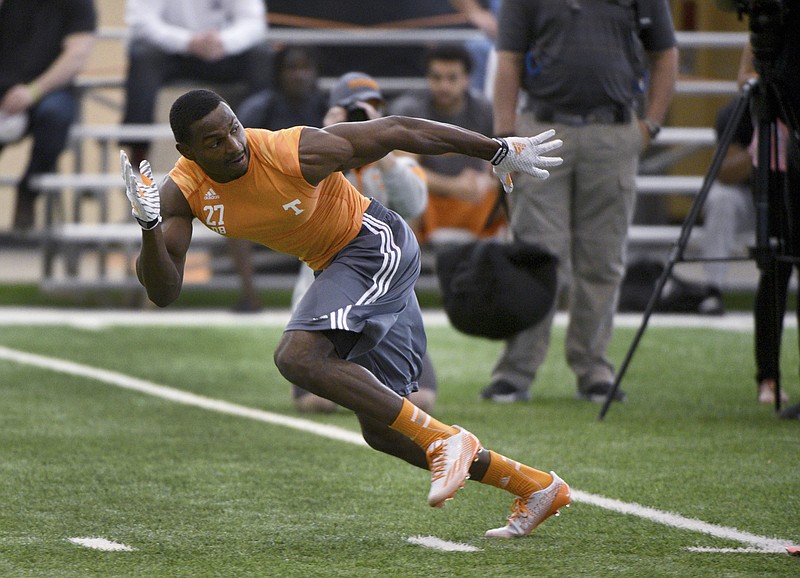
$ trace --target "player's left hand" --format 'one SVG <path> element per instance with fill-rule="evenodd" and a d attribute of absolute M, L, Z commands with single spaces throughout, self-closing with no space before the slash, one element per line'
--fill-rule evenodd
<path fill-rule="evenodd" d="M 149 162 L 144 160 L 140 163 L 141 183 L 135 175 L 127 155 L 124 151 L 120 151 L 120 157 L 122 173 L 126 188 L 126 194 L 132 206 L 132 214 L 144 230 L 151 230 L 162 221 L 160 213 L 160 192 L 155 182 Z"/>
<path fill-rule="evenodd" d="M 544 167 L 551 167 L 560 165 L 564 160 L 560 157 L 543 156 L 543 154 L 561 147 L 563 143 L 560 139 L 551 139 L 555 134 L 555 130 L 551 129 L 532 137 L 511 137 L 494 139 L 502 146 L 492 161 L 494 173 L 500 180 L 506 193 L 510 193 L 513 189 L 513 183 L 511 177 L 511 172 L 523 172 L 534 176 L 540 179 L 546 179 L 550 174 Z"/>

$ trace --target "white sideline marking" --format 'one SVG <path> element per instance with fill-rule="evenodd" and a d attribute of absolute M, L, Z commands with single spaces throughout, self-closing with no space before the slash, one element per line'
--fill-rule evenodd
<path fill-rule="evenodd" d="M 431 549 L 452 552 L 480 552 L 484 550 L 468 544 L 446 541 L 433 536 L 413 536 L 406 539 L 410 543 Z"/>
<path fill-rule="evenodd" d="M 113 326 L 177 326 L 202 327 L 217 326 L 284 327 L 289 318 L 289 310 L 271 310 L 250 314 L 233 313 L 217 309 L 201 310 L 94 310 L 12 307 L 0 307 L 0 326 L 68 325 L 89 330 L 100 330 Z M 731 331 L 753 331 L 753 313 L 737 313 L 718 316 L 667 314 L 652 314 L 648 326 L 716 329 Z M 426 327 L 448 327 L 449 323 L 444 311 L 427 309 L 422 311 Z M 643 314 L 626 313 L 616 315 L 614 321 L 615 327 L 639 328 Z M 797 317 L 792 313 L 787 313 L 783 326 L 789 328 L 797 327 Z M 564 327 L 568 321 L 565 312 L 557 312 L 554 325 Z"/>
<path fill-rule="evenodd" d="M 772 554 L 773 550 L 767 550 L 759 548 L 722 548 L 700 547 L 686 547 L 685 550 L 693 552 L 704 553 L 756 553 L 760 554 L 767 553 Z"/>
<path fill-rule="evenodd" d="M 786 553 L 786 547 L 791 545 L 790 541 L 754 535 L 734 528 L 724 527 L 685 517 L 674 513 L 664 512 L 648 507 L 633 503 L 628 503 L 587 493 L 573 489 L 571 493 L 573 500 L 586 503 L 606 509 L 647 519 L 664 525 L 706 534 L 719 538 L 735 541 L 752 546 L 764 552 L 777 553 Z"/>
<path fill-rule="evenodd" d="M 336 440 L 366 447 L 367 445 L 359 434 L 346 429 L 273 413 L 198 395 L 118 373 L 72 362 L 11 349 L 0 345 L 0 358 L 53 371 L 87 378 L 182 404 L 284 426 Z M 724 527 L 639 505 L 603 497 L 572 489 L 573 501 L 581 502 L 617 512 L 641 517 L 663 525 L 684 529 L 750 545 L 766 552 L 786 554 L 786 548 L 793 545 L 790 541 L 754 535 L 732 528 Z"/>
<path fill-rule="evenodd" d="M 361 435 L 346 429 L 265 411 L 203 396 L 132 377 L 116 372 L 92 367 L 72 362 L 14 350 L 0 346 L 0 358 L 49 370 L 91 379 L 179 403 L 222 413 L 288 427 L 341 441 L 363 446 L 367 445 Z"/>
<path fill-rule="evenodd" d="M 76 537 L 68 539 L 69 542 L 88 548 L 105 551 L 134 551 L 135 549 L 129 546 L 102 538 L 83 538 Z"/>

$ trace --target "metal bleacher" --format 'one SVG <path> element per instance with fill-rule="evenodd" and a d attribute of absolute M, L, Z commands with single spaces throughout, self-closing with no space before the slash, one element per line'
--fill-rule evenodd
<path fill-rule="evenodd" d="M 119 124 L 94 124 L 79 121 L 71 130 L 70 145 L 74 161 L 72 170 L 39 176 L 35 183 L 45 199 L 45 221 L 41 236 L 44 258 L 42 289 L 49 291 L 63 289 L 101 290 L 138 287 L 130 268 L 121 276 L 110 275 L 106 263 L 107 256 L 116 252 L 131 260 L 139 241 L 138 228 L 125 213 L 114 217 L 107 201 L 111 198 L 123 199 L 123 184 L 118 171 L 117 150 L 119 142 L 132 138 L 145 138 L 155 142 L 172 142 L 172 134 L 167 125 L 124 126 Z M 457 42 L 479 37 L 481 33 L 468 29 L 338 29 L 334 30 L 272 29 L 270 39 L 279 44 L 350 45 L 398 45 Z M 715 134 L 710 127 L 682 127 L 671 126 L 663 128 L 653 145 L 659 150 L 672 151 L 673 156 L 684 156 L 715 146 Z M 638 195 L 643 196 L 660 195 L 692 197 L 699 191 L 703 177 L 659 174 L 642 174 L 637 179 Z M 97 106 L 118 106 L 119 100 L 107 98 L 108 91 L 122 91 L 123 77 L 81 77 L 78 84 L 85 102 Z M 678 237 L 681 227 L 661 225 L 633 225 L 629 242 L 644 247 L 661 248 L 671 245 Z M 679 47 L 742 48 L 748 37 L 743 33 L 685 33 L 678 33 Z M 682 79 L 676 84 L 677 95 L 734 95 L 738 91 L 735 82 L 697 79 Z M 390 95 L 407 89 L 426 86 L 424 78 L 377 78 L 385 92 Z M 294 276 L 276 273 L 257 277 L 258 287 L 290 287 Z M 203 248 L 214 247 L 225 240 L 197 225 L 193 245 Z M 87 251 L 98 255 L 98 265 L 93 275 L 79 274 L 78 262 Z M 99 161 L 90 169 L 84 159 L 84 149 L 90 142 L 96 148 Z M 106 41 L 122 41 L 126 35 L 123 29 L 109 28 L 100 33 Z M 87 201 L 96 204 L 95 219 L 89 219 L 81 208 Z M 10 187 L 16 179 L 9 175 L 0 175 L 0 186 Z M 215 278 L 209 282 L 221 287 L 232 285 L 231 279 Z M 321 85 L 328 89 L 336 79 L 323 77 Z M 276 270 L 282 270 L 286 262 L 280 262 Z M 68 200 L 72 201 L 71 210 L 67 210 Z"/>

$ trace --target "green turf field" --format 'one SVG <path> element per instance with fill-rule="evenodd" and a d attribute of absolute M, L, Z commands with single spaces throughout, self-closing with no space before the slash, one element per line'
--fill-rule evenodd
<path fill-rule="evenodd" d="M 462 336 L 445 327 L 430 328 L 430 349 L 441 384 L 437 418 L 470 428 L 486 446 L 542 469 L 553 469 L 573 487 L 575 503 L 524 539 L 508 541 L 484 539 L 483 532 L 502 523 L 512 502 L 511 494 L 471 482 L 440 511 L 426 506 L 429 474 L 358 444 L 355 418 L 347 413 L 283 423 L 282 416 L 298 417 L 271 359 L 281 328 L 234 322 L 211 327 L 70 325 L 0 326 L 0 576 L 425 576 L 800 576 L 800 560 L 781 552 L 783 545 L 800 544 L 800 422 L 781 421 L 755 401 L 751 332 L 713 329 L 649 327 L 623 383 L 630 401 L 612 406 L 604 423 L 597 420 L 599 406 L 573 400 L 574 380 L 562 360 L 563 329 L 556 329 L 550 358 L 541 371 L 530 404 L 498 405 L 477 400 L 499 348 L 497 343 Z M 782 367 L 792 401 L 800 401 L 796 329 L 786 332 Z M 612 352 L 613 360 L 622 360 L 635 330 L 619 329 Z M 77 538 L 104 539 L 128 550 L 99 550 L 70 542 Z M 335 439 L 312 427 L 320 423 L 347 430 Z M 204 311 L 191 312 L 192 322 L 202 324 Z"/>

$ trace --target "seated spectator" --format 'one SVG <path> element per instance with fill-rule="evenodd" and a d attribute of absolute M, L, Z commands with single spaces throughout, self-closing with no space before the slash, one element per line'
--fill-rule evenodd
<path fill-rule="evenodd" d="M 491 171 L 488 162 L 459 155 L 421 156 L 418 160 L 425 171 L 428 182 L 429 198 L 428 206 L 422 217 L 414 224 L 421 243 L 433 245 L 465 241 L 496 234 L 503 223 L 503 219 L 491 221 L 501 190 Z M 428 88 L 421 92 L 409 92 L 398 97 L 388 107 L 389 113 L 423 118 L 448 123 L 486 134 L 493 132 L 492 107 L 487 100 L 469 89 L 472 66 L 469 54 L 463 46 L 441 46 L 430 49 L 426 54 L 425 60 Z"/>
<path fill-rule="evenodd" d="M 36 175 L 55 171 L 58 159 L 66 146 L 69 130 L 77 117 L 79 104 L 72 86 L 75 79 L 86 65 L 94 43 L 97 17 L 93 0 L 63 0 L 59 3 L 28 0 L 3 0 L 0 4 L 0 151 L 8 144 L 19 140 L 29 133 L 34 139 L 28 164 L 18 185 L 13 224 L 14 230 L 25 231 L 34 225 L 36 192 L 31 186 L 31 179 Z"/>
<path fill-rule="evenodd" d="M 746 254 L 747 247 L 742 238 L 743 233 L 748 233 L 751 239 L 754 228 L 754 208 L 751 185 L 752 161 L 748 149 L 753 133 L 753 128 L 749 113 L 745 113 L 735 129 L 732 140 L 724 157 L 718 174 L 709 191 L 704 208 L 704 231 L 703 244 L 704 258 L 711 260 L 704 263 L 706 280 L 711 289 L 720 297 L 727 280 L 728 263 L 723 260 Z M 737 101 L 733 100 L 718 111 L 715 126 L 718 141 L 731 119 Z"/>
<path fill-rule="evenodd" d="M 415 160 L 408 156 L 391 152 L 379 161 L 345 173 L 349 181 L 364 195 L 376 199 L 385 206 L 395 211 L 407 220 L 419 216 L 425 208 L 428 196 L 424 173 Z M 351 72 L 342 76 L 332 90 L 329 101 L 330 107 L 323 121 L 324 126 L 341 122 L 354 122 L 379 118 L 384 104 L 384 98 L 376 81 L 368 75 L 358 72 Z M 409 400 L 427 412 L 432 410 L 436 397 L 437 379 L 428 353 L 423 357 L 423 367 L 419 382 L 419 391 L 410 394 Z M 297 385 L 292 385 L 292 394 L 297 409 L 302 412 L 333 412 L 338 407 L 335 403 L 306 391 Z M 299 273 L 292 300 L 293 307 L 300 301 L 313 280 L 314 272 L 303 264 Z"/>
<path fill-rule="evenodd" d="M 274 57 L 274 77 L 271 88 L 260 91 L 248 97 L 238 108 L 237 115 L 243 126 L 276 130 L 302 125 L 320 127 L 328 109 L 327 96 L 318 86 L 319 72 L 319 54 L 314 48 L 295 46 L 280 50 Z M 255 286 L 252 259 L 253 244 L 246 240 L 230 239 L 228 243 L 231 255 L 240 278 L 242 297 L 233 309 L 240 312 L 254 312 L 261 309 L 261 303 Z"/>
<path fill-rule="evenodd" d="M 123 124 L 147 124 L 153 122 L 155 104 L 160 88 L 171 81 L 188 80 L 215 83 L 245 83 L 247 95 L 267 87 L 269 76 L 270 50 L 266 40 L 266 8 L 263 0 L 127 0 L 126 20 L 130 33 L 128 49 L 129 66 L 125 86 L 126 99 Z M 130 142 L 131 160 L 135 167 L 147 154 L 149 142 Z"/>

